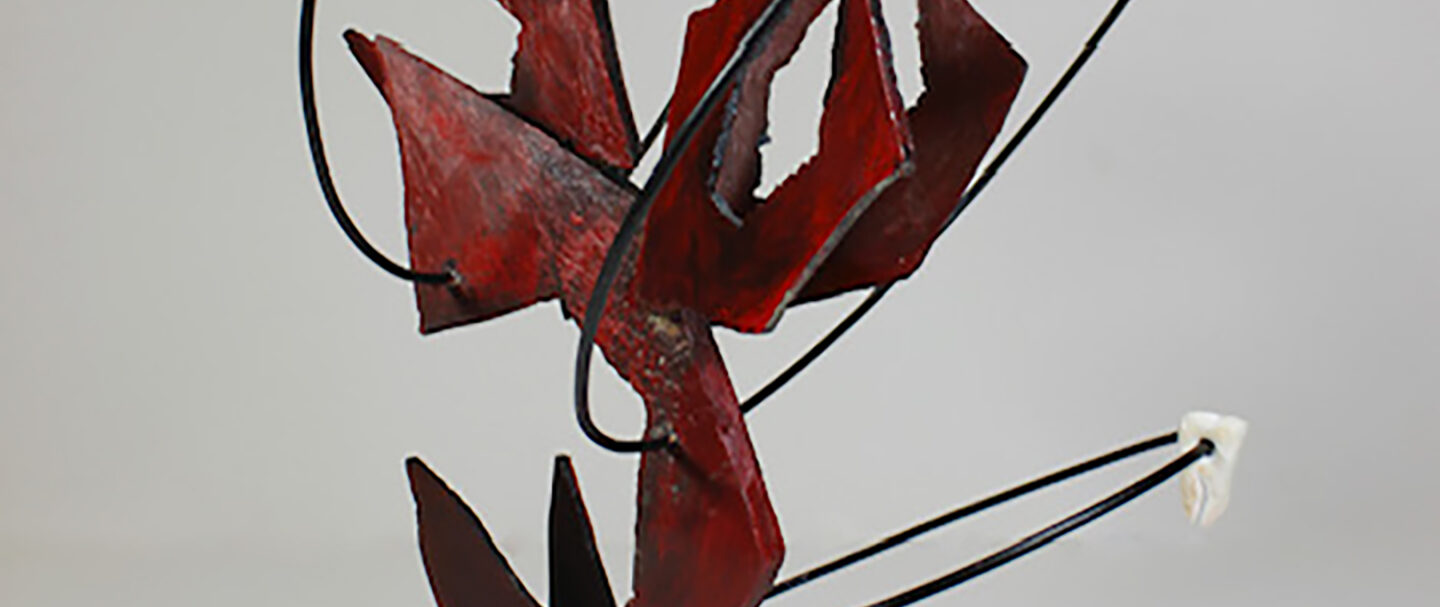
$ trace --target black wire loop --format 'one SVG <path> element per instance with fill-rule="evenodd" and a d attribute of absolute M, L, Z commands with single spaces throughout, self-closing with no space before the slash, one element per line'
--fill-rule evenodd
<path fill-rule="evenodd" d="M 336 222 L 355 247 L 367 258 L 383 270 L 402 280 L 428 284 L 451 284 L 460 282 L 460 275 L 453 266 L 442 272 L 419 272 L 398 264 L 383 254 L 368 241 L 345 210 L 332 177 L 322 137 L 315 91 L 313 61 L 313 47 L 316 0 L 302 0 L 299 36 L 299 73 L 301 98 L 308 141 L 317 178 L 328 207 Z"/>
<path fill-rule="evenodd" d="M 941 232 L 948 228 L 969 205 L 981 194 L 1005 163 L 1048 112 L 1096 51 L 1101 41 L 1119 17 L 1130 0 L 1117 0 L 1086 42 L 1080 52 L 1016 132 L 989 163 L 972 185 L 963 193 L 956 205 L 942 225 Z M 779 374 L 743 402 L 742 410 L 748 413 L 786 385 L 820 357 L 863 318 L 886 294 L 897 282 L 893 281 L 875 287 L 865 299 L 820 340 Z"/>

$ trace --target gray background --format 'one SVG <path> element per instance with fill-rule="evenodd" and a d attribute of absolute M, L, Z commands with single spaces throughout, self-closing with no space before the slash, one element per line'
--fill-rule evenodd
<path fill-rule="evenodd" d="M 984 198 L 939 243 L 925 267 L 822 363 L 751 418 L 752 431 L 789 545 L 789 573 L 957 503 L 1173 424 L 1187 409 L 1235 412 L 1253 421 L 1230 513 L 1209 531 L 1186 526 L 1172 485 L 1050 549 L 931 602 L 937 605 L 1280 605 L 1412 603 L 1440 591 L 1434 437 L 1440 351 L 1437 178 L 1440 5 L 1429 1 L 1136 1 L 1090 69 Z M 410 291 L 352 252 L 325 212 L 306 157 L 295 79 L 296 2 L 4 1 L 0 19 L 0 605 L 429 605 L 400 461 L 420 452 L 476 506 L 533 592 L 546 594 L 543 535 L 552 454 L 574 453 L 616 589 L 629 589 L 635 459 L 601 452 L 579 437 L 566 401 L 575 332 L 549 303 L 483 325 L 420 339 Z M 404 257 L 398 165 L 387 109 L 338 41 L 345 25 L 386 33 L 487 91 L 506 87 L 514 26 L 491 1 L 324 1 L 318 55 L 322 109 L 339 183 L 358 221 L 385 251 Z M 955 528 L 860 570 L 776 601 L 776 605 L 858 605 L 952 568 L 1108 491 L 1159 463 L 1156 455 Z M 1018 108 L 1031 108 L 1107 6 L 1105 1 L 976 2 L 1032 62 Z M 617 0 L 613 9 L 636 115 L 647 124 L 670 89 L 684 15 L 701 2 Z M 778 84 L 771 181 L 809 153 L 826 71 L 831 11 Z M 851 306 L 855 298 L 794 310 L 773 336 L 719 335 L 740 393 L 748 393 Z M 628 435 L 640 427 L 638 401 L 606 370 L 597 372 L 600 423 Z M 912 3 L 888 5 L 907 96 L 916 91 Z"/>

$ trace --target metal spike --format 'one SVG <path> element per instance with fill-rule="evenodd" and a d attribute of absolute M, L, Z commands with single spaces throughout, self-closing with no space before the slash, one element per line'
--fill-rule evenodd
<path fill-rule="evenodd" d="M 596 547 L 592 526 L 569 457 L 561 454 L 555 460 L 549 524 L 550 607 L 615 607 L 616 603 L 601 559 Z"/>

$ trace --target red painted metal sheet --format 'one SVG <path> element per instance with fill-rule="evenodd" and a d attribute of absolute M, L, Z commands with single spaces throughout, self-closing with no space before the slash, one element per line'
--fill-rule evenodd
<path fill-rule="evenodd" d="M 543 219 L 539 200 L 573 196 L 582 206 L 596 193 L 582 191 L 578 184 L 523 178 L 559 166 L 587 175 L 595 171 L 539 131 L 435 67 L 405 53 L 396 42 L 383 38 L 374 43 L 354 31 L 346 34 L 352 50 L 391 107 L 400 144 L 411 267 L 426 268 L 455 267 L 464 280 L 456 285 L 415 284 L 422 333 L 485 320 L 557 295 L 559 286 L 553 261 L 554 241 Z M 527 154 L 513 148 L 532 143 L 549 155 Z M 617 186 L 603 189 L 612 198 L 621 196 Z"/>
<path fill-rule="evenodd" d="M 407 461 L 407 472 L 415 501 L 421 554 L 438 607 L 539 607 L 537 603 L 526 590 L 494 543 L 481 521 L 459 496 L 419 459 L 413 457 Z"/>
<path fill-rule="evenodd" d="M 543 127 L 570 149 L 596 162 L 626 170 L 635 167 L 638 137 L 621 70 L 606 0 L 500 0 L 502 5 L 521 22 L 521 27 L 509 94 L 502 99 L 506 105 Z"/>
<path fill-rule="evenodd" d="M 919 30 L 925 92 L 908 114 L 915 142 L 913 159 L 915 170 L 881 194 L 844 237 L 800 295 L 802 300 L 813 300 L 906 277 L 917 269 L 1000 129 L 1027 70 L 1025 62 L 1010 46 L 965 0 L 920 0 Z"/>
<path fill-rule="evenodd" d="M 644 293 L 662 305 L 694 308 L 718 324 L 749 332 L 768 331 L 857 216 L 894 177 L 907 169 L 911 142 L 890 62 L 888 37 L 877 0 L 844 0 L 834 70 L 825 102 L 818 153 L 762 203 L 752 200 L 759 160 L 757 146 L 764 131 L 769 87 L 776 70 L 791 57 L 805 28 L 825 2 L 797 3 L 784 26 L 744 75 L 723 111 L 710 116 L 668 185 L 660 192 L 647 224 L 639 270 Z M 670 119 L 674 128 L 713 78 L 736 45 L 738 38 L 765 3 L 757 0 L 725 0 L 692 16 Z"/>

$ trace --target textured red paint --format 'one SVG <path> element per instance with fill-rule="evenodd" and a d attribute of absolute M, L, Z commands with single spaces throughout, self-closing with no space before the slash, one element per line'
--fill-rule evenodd
<path fill-rule="evenodd" d="M 858 220 L 801 293 L 802 300 L 819 299 L 852 289 L 884 283 L 909 276 L 919 266 L 999 130 L 1024 77 L 1026 64 L 1009 43 L 963 0 L 920 0 L 919 30 L 925 92 L 907 115 L 915 135 L 914 172 L 887 189 Z"/>
<path fill-rule="evenodd" d="M 638 139 L 615 47 L 607 3 L 603 0 L 501 0 L 501 4 L 520 21 L 522 27 L 514 62 L 510 94 L 501 100 L 522 115 L 543 126 L 569 148 L 592 160 L 621 169 L 634 168 Z"/>
<path fill-rule="evenodd" d="M 661 304 L 694 307 L 716 322 L 743 331 L 761 332 L 773 328 L 783 310 L 854 221 L 893 177 L 909 169 L 910 135 L 895 86 L 886 31 L 876 0 L 843 0 L 835 67 L 826 99 L 817 154 L 761 204 L 752 199 L 759 159 L 756 148 L 762 132 L 770 79 L 796 49 L 802 25 L 812 20 L 824 2 L 799 3 L 770 47 L 743 76 L 726 109 L 710 116 L 651 212 L 638 266 L 645 295 Z M 692 17 L 670 119 L 675 128 L 720 69 L 713 58 L 730 56 L 738 42 L 735 25 L 716 37 L 708 33 L 764 7 L 761 0 L 727 0 Z M 723 141 L 718 160 L 713 150 Z"/>
<path fill-rule="evenodd" d="M 758 183 L 758 144 L 768 124 L 767 107 L 771 82 L 778 70 L 789 62 L 812 22 L 832 0 L 796 0 L 760 55 L 753 60 L 731 91 L 726 104 L 707 123 L 703 149 L 691 158 L 709 162 L 692 173 L 705 179 L 711 201 L 726 212 L 743 217 L 754 205 L 752 193 Z M 668 116 L 667 142 L 684 117 L 695 105 L 738 45 L 745 32 L 768 4 L 768 0 L 723 0 L 708 8 L 696 12 L 689 19 L 680 70 L 672 104 L 674 109 Z M 724 144 L 716 147 L 719 137 L 724 137 Z"/>
<path fill-rule="evenodd" d="M 646 402 L 648 437 L 675 436 L 679 447 L 642 455 L 632 607 L 751 607 L 768 591 L 785 550 L 738 404 L 712 335 L 713 323 L 753 332 L 771 329 L 788 304 L 904 277 L 917 266 L 1002 122 L 1025 65 L 964 0 L 921 0 L 921 37 L 928 91 L 915 109 L 905 112 L 896 89 L 879 0 L 841 0 L 841 18 L 817 154 L 762 202 L 754 198 L 771 81 L 828 0 L 797 0 L 781 26 L 703 127 L 658 198 L 639 244 L 623 265 L 596 338 L 603 355 Z M 510 96 L 484 96 L 386 40 L 347 34 L 351 48 L 390 105 L 400 143 L 412 268 L 453 268 L 462 279 L 454 285 L 416 285 L 421 329 L 426 333 L 477 322 L 548 299 L 558 299 L 565 316 L 580 320 L 607 248 L 638 190 L 619 176 L 634 164 L 635 133 L 603 0 L 500 0 L 523 24 Z M 468 507 L 416 460 L 410 470 L 420 514 L 422 552 L 441 607 L 534 604 Z M 689 113 L 767 1 L 721 0 L 691 17 L 669 123 L 674 127 Z M 603 577 L 573 475 L 558 466 L 551 555 L 585 578 L 584 591 L 556 596 L 569 605 L 609 605 Z"/>
<path fill-rule="evenodd" d="M 581 318 L 600 263 L 634 190 L 614 181 L 511 112 L 384 39 L 373 43 L 351 33 L 351 46 L 391 105 L 400 139 L 413 264 L 423 268 L 452 262 L 464 280 L 456 286 L 417 285 L 423 331 L 432 331 L 484 319 L 541 299 L 559 298 L 567 316 Z M 646 453 L 642 459 L 634 606 L 736 607 L 755 604 L 766 591 L 781 560 L 783 545 L 738 406 L 705 318 L 689 310 L 660 313 L 637 297 L 629 271 L 621 276 L 596 339 L 609 363 L 646 399 L 649 436 L 676 434 L 681 449 Z"/>

